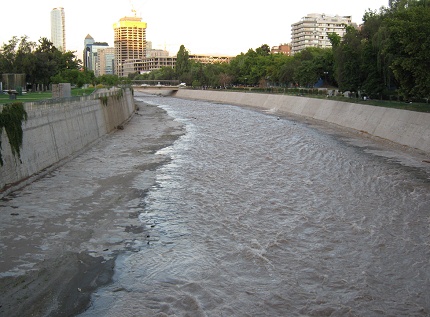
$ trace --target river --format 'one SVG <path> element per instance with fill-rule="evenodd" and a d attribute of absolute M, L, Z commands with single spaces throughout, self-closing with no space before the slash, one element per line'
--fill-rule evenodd
<path fill-rule="evenodd" d="M 125 253 L 117 258 L 113 284 L 98 290 L 93 296 L 92 307 L 79 316 L 430 316 L 430 166 L 396 148 L 360 135 L 305 121 L 235 106 L 163 97 L 137 95 L 136 98 L 165 109 L 169 115 L 184 125 L 186 133 L 171 146 L 158 152 L 172 159 L 156 171 L 157 182 L 136 205 L 144 211 L 138 216 L 145 227 L 146 241 L 138 252 Z M 135 186 L 139 187 L 140 177 L 135 177 Z"/>

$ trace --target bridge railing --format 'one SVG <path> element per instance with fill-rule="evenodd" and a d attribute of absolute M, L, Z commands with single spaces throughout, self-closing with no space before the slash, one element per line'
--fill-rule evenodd
<path fill-rule="evenodd" d="M 180 82 L 179 80 L 132 80 L 132 84 L 138 86 L 146 84 L 146 85 L 153 86 L 159 85 L 172 86 L 177 86 L 181 83 Z"/>

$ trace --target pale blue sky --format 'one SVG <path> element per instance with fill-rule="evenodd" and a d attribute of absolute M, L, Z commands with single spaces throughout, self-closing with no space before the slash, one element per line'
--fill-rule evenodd
<path fill-rule="evenodd" d="M 112 25 L 122 17 L 131 15 L 132 4 L 142 20 L 148 23 L 147 40 L 152 42 L 154 48 L 165 48 L 174 56 L 182 44 L 194 54 L 221 54 L 235 56 L 251 48 L 255 49 L 263 44 L 274 46 L 291 41 L 291 25 L 310 13 L 324 13 L 328 15 L 351 15 L 353 22 L 360 24 L 363 15 L 367 9 L 375 10 L 388 5 L 388 0 L 366 0 L 356 1 L 334 0 L 305 0 L 297 1 L 273 0 L 257 1 L 241 0 L 237 1 L 229 0 L 204 1 L 190 0 L 166 0 L 162 1 L 150 0 L 39 0 L 21 0 L 17 2 L 9 1 L 2 4 L 2 29 L 0 33 L 0 44 L 7 42 L 14 36 L 28 35 L 32 41 L 37 41 L 41 36 L 50 39 L 50 13 L 53 7 L 64 7 L 66 18 L 66 42 L 67 50 L 77 51 L 80 58 L 85 37 L 88 33 L 97 41 L 106 42 L 113 47 L 113 32 Z"/>

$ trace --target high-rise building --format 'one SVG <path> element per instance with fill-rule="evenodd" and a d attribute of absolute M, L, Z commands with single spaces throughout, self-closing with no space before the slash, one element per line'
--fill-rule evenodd
<path fill-rule="evenodd" d="M 84 41 L 85 48 L 84 49 L 83 55 L 84 67 L 88 70 L 93 70 L 96 77 L 100 76 L 101 74 L 105 72 L 100 64 L 99 54 L 99 50 L 108 48 L 108 43 L 104 42 L 95 42 L 93 38 L 88 34 Z"/>
<path fill-rule="evenodd" d="M 60 7 L 54 8 L 51 12 L 51 41 L 56 48 L 64 53 L 66 50 L 66 42 L 65 19 L 65 15 L 64 8 Z"/>
<path fill-rule="evenodd" d="M 90 55 L 91 47 L 95 42 L 94 38 L 92 38 L 90 34 L 88 34 L 85 39 L 84 42 L 83 60 L 83 64 L 84 68 L 88 69 L 92 69 L 90 67 L 91 59 Z"/>
<path fill-rule="evenodd" d="M 109 74 L 110 75 L 114 74 L 114 48 L 112 47 L 108 47 L 106 48 L 98 48 L 98 53 L 99 75 L 105 75 Z"/>
<path fill-rule="evenodd" d="M 342 37 L 343 37 L 346 32 L 346 25 L 352 25 L 351 16 L 330 16 L 323 14 L 308 14 L 307 16 L 302 18 L 299 22 L 292 24 L 292 53 L 294 54 L 308 47 L 314 47 L 327 48 L 332 46 L 328 36 L 331 33 L 335 33 Z"/>
<path fill-rule="evenodd" d="M 124 62 L 127 60 L 143 60 L 146 56 L 146 33 L 147 23 L 142 21 L 140 17 L 133 16 L 135 17 L 123 17 L 118 22 L 113 25 L 114 33 L 115 63 L 115 74 L 120 77 L 124 77 Z"/>

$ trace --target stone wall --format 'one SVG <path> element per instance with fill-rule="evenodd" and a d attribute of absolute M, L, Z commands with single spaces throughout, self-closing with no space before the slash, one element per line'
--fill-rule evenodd
<path fill-rule="evenodd" d="M 430 153 L 430 113 L 425 113 L 365 105 L 341 102 L 328 99 L 323 100 L 319 99 L 296 96 L 218 91 L 179 89 L 174 96 L 181 98 L 205 100 L 233 104 L 250 106 L 275 112 L 289 113 L 328 122 L 367 133 L 403 145 Z"/>
<path fill-rule="evenodd" d="M 131 117 L 135 109 L 134 100 L 131 90 L 113 90 L 102 92 L 88 96 L 75 98 L 66 98 L 51 104 L 52 101 L 33 103 L 24 103 L 29 119 L 23 123 L 23 143 L 21 151 L 21 162 L 12 155 L 6 133 L 2 132 L 2 154 L 4 165 L 0 167 L 0 197 L 12 189 L 21 186 L 35 178 L 42 172 L 75 155 L 92 144 L 104 135 L 112 131 Z"/>
<path fill-rule="evenodd" d="M 71 97 L 71 84 L 69 83 L 60 83 L 58 84 L 52 84 L 52 98 L 67 98 Z"/>

